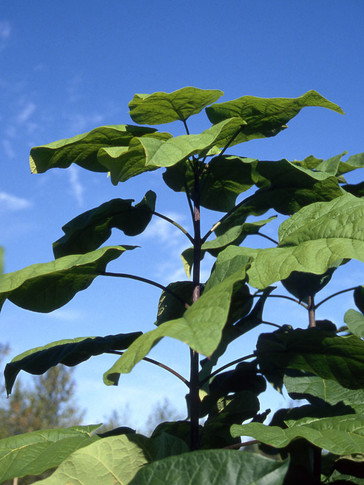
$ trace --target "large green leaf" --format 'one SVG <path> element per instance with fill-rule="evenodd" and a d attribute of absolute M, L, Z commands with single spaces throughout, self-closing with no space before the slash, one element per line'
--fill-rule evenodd
<path fill-rule="evenodd" d="M 112 335 L 104 337 L 82 337 L 73 339 L 69 339 L 53 342 L 45 346 L 31 349 L 13 358 L 11 362 L 6 365 L 4 373 L 7 392 L 10 394 L 17 375 L 22 370 L 29 373 L 38 375 L 44 373 L 50 368 L 58 364 L 62 364 L 68 366 L 74 366 L 89 359 L 90 357 L 102 354 L 106 352 L 126 349 L 135 339 L 141 335 L 141 331 L 132 333 Z"/>
<path fill-rule="evenodd" d="M 364 452 L 364 416 L 351 415 L 329 417 L 320 419 L 312 418 L 312 421 L 294 425 L 286 429 L 276 426 L 266 426 L 260 423 L 251 423 L 243 425 L 232 425 L 231 430 L 232 436 L 249 436 L 269 445 L 279 448 L 285 448 L 290 442 L 299 438 L 303 438 L 318 447 L 337 454 L 343 455 Z"/>
<path fill-rule="evenodd" d="M 111 246 L 101 248 L 83 255 L 72 255 L 63 257 L 51 262 L 31 265 L 21 270 L 1 275 L 0 280 L 0 309 L 4 303 L 6 299 L 19 306 L 26 309 L 39 312 L 50 312 L 62 306 L 72 299 L 76 293 L 87 288 L 99 274 L 105 270 L 107 264 L 118 257 L 126 250 L 135 248 L 131 246 Z"/>
<path fill-rule="evenodd" d="M 226 138 L 239 129 L 243 123 L 240 119 L 235 118 L 227 120 L 215 125 L 199 134 L 183 135 L 176 137 L 172 137 L 168 134 L 158 133 L 140 137 L 135 137 L 130 143 L 128 148 L 122 147 L 101 148 L 98 154 L 98 161 L 102 164 L 110 171 L 112 183 L 115 185 L 120 181 L 124 181 L 143 172 L 156 169 L 162 167 L 170 167 L 184 160 L 193 155 L 207 155 L 212 147 L 223 144 Z"/>
<path fill-rule="evenodd" d="M 356 336 L 341 337 L 335 336 L 334 332 L 314 328 L 310 329 L 279 330 L 270 334 L 261 334 L 258 340 L 256 353 L 261 372 L 280 389 L 284 374 L 286 369 L 296 369 L 312 373 L 325 379 L 335 380 L 345 387 L 352 389 L 361 389 L 364 385 L 364 342 Z"/>
<path fill-rule="evenodd" d="M 238 252 L 254 258 L 248 273 L 250 285 L 259 288 L 264 288 L 277 281 L 285 279 L 294 271 L 321 275 L 342 260 L 353 259 L 364 261 L 364 201 L 348 194 L 326 203 L 316 203 L 303 208 L 293 216 L 282 223 L 279 229 L 279 243 L 276 248 L 258 249 L 238 248 Z M 231 247 L 224 250 L 229 251 Z"/>
<path fill-rule="evenodd" d="M 111 182 L 116 185 L 142 173 L 158 169 L 160 167 L 150 164 L 146 165 L 146 154 L 143 146 L 140 141 L 141 137 L 135 137 L 130 142 L 128 147 L 101 147 L 98 153 L 98 161 L 110 172 L 111 178 Z M 161 146 L 163 142 L 173 137 L 169 134 L 156 132 L 146 136 L 149 138 L 149 146 L 155 149 Z"/>
<path fill-rule="evenodd" d="M 353 309 L 351 309 L 346 312 L 344 316 L 344 320 L 347 325 L 350 332 L 358 337 L 363 339 L 364 337 L 364 315 L 360 312 L 357 311 Z"/>
<path fill-rule="evenodd" d="M 204 90 L 193 87 L 185 87 L 170 93 L 162 92 L 158 92 L 151 94 L 136 94 L 129 103 L 130 115 L 133 121 L 139 124 L 149 124 L 154 125 L 168 123 L 178 120 L 185 121 L 191 116 L 199 113 L 202 109 L 218 100 L 224 93 L 219 90 Z"/>
<path fill-rule="evenodd" d="M 204 485 L 208 484 L 221 485 L 234 485 L 238 484 L 255 485 L 283 485 L 289 462 L 281 462 L 250 453 L 243 453 L 231 450 L 207 450 L 183 454 L 176 457 L 167 458 L 147 465 L 141 469 L 130 483 L 130 485 L 158 485 L 162 484 L 185 485 Z"/>
<path fill-rule="evenodd" d="M 129 373 L 135 365 L 146 356 L 153 346 L 157 344 L 160 339 L 168 336 L 184 342 L 198 352 L 208 356 L 212 354 L 218 345 L 229 313 L 231 297 L 235 283 L 244 279 L 244 268 L 242 268 L 211 288 L 206 288 L 201 297 L 185 311 L 183 317 L 162 323 L 158 328 L 140 336 L 118 360 L 104 375 L 104 382 L 108 385 L 117 385 L 120 373 Z"/>
<path fill-rule="evenodd" d="M 43 430 L 14 436 L 0 440 L 0 484 L 7 480 L 28 475 L 39 475 L 45 471 L 58 466 L 70 455 L 75 451 L 81 448 L 86 447 L 99 439 L 97 436 L 91 437 L 91 432 L 97 429 L 99 425 L 92 426 L 82 426 L 65 429 L 61 429 Z"/>
<path fill-rule="evenodd" d="M 77 451 L 68 457 L 57 469 L 51 476 L 36 483 L 47 485 L 78 485 L 82 484 L 93 485 L 125 485 L 129 483 L 141 467 L 146 464 L 148 460 L 144 449 L 140 446 L 132 441 L 129 435 L 122 435 L 102 439 L 84 448 Z"/>
<path fill-rule="evenodd" d="M 215 124 L 232 117 L 239 117 L 244 120 L 247 124 L 240 134 L 233 142 L 236 143 L 247 141 L 251 139 L 274 136 L 284 129 L 287 122 L 296 116 L 303 107 L 316 106 L 327 108 L 335 111 L 339 113 L 344 114 L 341 108 L 337 105 L 329 101 L 315 91 L 312 90 L 297 98 L 261 98 L 250 96 L 245 96 L 232 101 L 222 103 L 218 103 L 206 108 L 207 115 L 210 121 Z"/>
<path fill-rule="evenodd" d="M 42 173 L 51 168 L 67 168 L 73 163 L 91 171 L 102 172 L 108 171 L 103 165 L 99 163 L 97 156 L 99 149 L 103 147 L 127 147 L 133 137 L 152 133 L 156 131 L 155 129 L 128 125 L 115 125 L 98 127 L 87 133 L 70 138 L 61 140 L 42 146 L 32 148 L 30 154 L 30 165 L 32 173 Z"/>
<path fill-rule="evenodd" d="M 288 393 L 292 399 L 305 399 L 314 404 L 319 401 L 323 401 L 331 405 L 334 405 L 341 402 L 356 409 L 363 406 L 364 402 L 364 389 L 353 390 L 342 386 L 336 381 L 301 372 L 292 371 L 284 375 L 284 384 Z"/>
<path fill-rule="evenodd" d="M 116 228 L 122 231 L 129 236 L 134 236 L 140 234 L 144 230 L 151 220 L 155 206 L 156 194 L 152 191 L 148 191 L 141 202 L 133 206 L 133 199 L 113 199 L 95 208 L 81 214 L 62 227 L 65 235 L 53 244 L 53 250 L 56 258 L 71 254 L 82 254 L 96 249 L 102 245 L 111 235 L 112 229 Z"/>

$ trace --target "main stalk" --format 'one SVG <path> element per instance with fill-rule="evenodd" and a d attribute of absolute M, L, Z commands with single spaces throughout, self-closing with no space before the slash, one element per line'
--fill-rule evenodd
<path fill-rule="evenodd" d="M 191 423 L 190 444 L 191 451 L 199 449 L 200 442 L 199 431 L 199 405 L 200 401 L 199 394 L 199 354 L 194 350 L 190 348 L 190 391 L 189 398 Z M 200 272 L 201 238 L 200 211 L 200 189 L 199 168 L 196 160 L 194 166 L 195 179 L 194 182 L 193 205 L 194 248 L 193 275 L 193 304 L 200 296 Z"/>

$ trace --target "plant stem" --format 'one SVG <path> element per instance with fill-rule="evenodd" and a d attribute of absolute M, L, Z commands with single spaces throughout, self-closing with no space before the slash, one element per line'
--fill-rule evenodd
<path fill-rule="evenodd" d="M 237 359 L 219 368 L 209 375 L 204 379 L 200 382 L 200 386 L 202 387 L 206 382 L 214 376 L 216 375 L 227 368 L 232 366 L 238 363 L 255 357 L 255 354 L 251 354 Z"/>
<path fill-rule="evenodd" d="M 326 302 L 330 299 L 341 294 L 351 291 L 353 291 L 358 287 L 356 286 L 357 287 L 353 287 L 343 290 L 337 292 L 332 294 L 326 298 L 322 300 L 322 301 L 315 305 L 315 309 L 316 309 L 321 305 Z"/>
<path fill-rule="evenodd" d="M 165 220 L 176 227 L 182 232 L 183 232 L 193 245 L 193 243 L 194 241 L 192 236 L 188 233 L 188 231 L 175 221 L 168 217 L 155 211 L 154 210 L 153 214 L 158 217 Z"/>
<path fill-rule="evenodd" d="M 191 423 L 190 440 L 190 447 L 191 451 L 198 449 L 200 440 L 199 435 L 199 405 L 200 401 L 199 396 L 199 354 L 194 350 L 190 348 L 190 391 L 189 398 Z M 194 240 L 193 282 L 194 286 L 193 295 L 193 304 L 197 301 L 200 296 L 200 275 L 201 243 L 200 208 L 200 186 L 199 173 L 197 164 L 196 162 L 194 167 L 195 179 L 194 183 L 193 214 Z"/>
<path fill-rule="evenodd" d="M 309 328 L 313 328 L 316 327 L 315 311 L 314 296 L 315 295 L 310 295 L 308 298 L 308 304 L 309 322 Z"/>
<path fill-rule="evenodd" d="M 144 357 L 143 360 L 150 363 L 162 368 L 166 370 L 178 378 L 179 378 L 189 389 L 190 385 L 189 381 L 173 369 L 166 365 L 160 362 L 155 360 L 148 357 Z M 112 350 L 108 350 L 110 351 L 106 351 L 106 353 L 118 355 L 122 356 L 124 352 Z"/>
<path fill-rule="evenodd" d="M 177 299 L 184 305 L 186 309 L 189 307 L 189 304 L 183 300 L 180 296 L 168 288 L 152 280 L 135 275 L 123 273 L 108 272 L 104 271 L 105 272 L 101 272 L 97 273 L 101 276 L 104 276 L 124 278 L 132 279 L 143 282 L 161 289 L 165 292 L 168 293 L 173 296 Z"/>
<path fill-rule="evenodd" d="M 257 232 L 256 235 L 263 237 L 277 245 L 278 245 L 278 241 L 277 241 L 269 236 L 264 234 L 260 232 Z"/>
<path fill-rule="evenodd" d="M 289 300 L 294 302 L 302 306 L 306 309 L 308 309 L 308 306 L 304 303 L 292 297 L 284 295 L 276 294 L 278 295 L 267 295 L 267 298 L 280 298 Z M 258 294 L 254 294 L 253 297 L 260 297 L 260 295 Z"/>

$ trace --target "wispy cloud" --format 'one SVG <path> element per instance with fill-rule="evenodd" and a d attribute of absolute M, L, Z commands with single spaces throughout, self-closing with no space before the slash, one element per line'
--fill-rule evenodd
<path fill-rule="evenodd" d="M 35 104 L 31 102 L 27 102 L 22 108 L 20 112 L 18 114 L 16 118 L 16 121 L 20 124 L 26 123 L 32 115 L 36 109 L 36 105 Z"/>
<path fill-rule="evenodd" d="M 73 165 L 71 165 L 68 170 L 70 185 L 71 192 L 80 207 L 83 205 L 84 200 L 83 198 L 84 188 L 80 181 L 79 176 L 79 170 L 77 166 Z"/>
<path fill-rule="evenodd" d="M 0 21 L 0 51 L 4 49 L 9 38 L 11 34 L 11 26 L 9 22 L 7 21 Z"/>
<path fill-rule="evenodd" d="M 44 314 L 45 317 L 54 319 L 66 322 L 72 322 L 81 321 L 84 316 L 80 311 L 69 309 L 59 309 L 50 313 Z"/>
<path fill-rule="evenodd" d="M 103 116 L 96 113 L 88 115 L 81 114 L 77 113 L 71 115 L 69 124 L 71 133 L 77 134 L 95 128 L 96 125 L 100 125 L 103 120 Z"/>
<path fill-rule="evenodd" d="M 9 210 L 14 211 L 26 209 L 30 208 L 32 206 L 32 202 L 26 199 L 15 196 L 5 192 L 0 192 L 0 210 L 3 211 L 7 211 Z"/>

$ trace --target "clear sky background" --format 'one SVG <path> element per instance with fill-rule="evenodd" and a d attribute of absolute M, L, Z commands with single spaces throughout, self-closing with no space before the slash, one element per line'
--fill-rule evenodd
<path fill-rule="evenodd" d="M 296 97 L 313 88 L 343 108 L 345 116 L 320 108 L 306 108 L 289 124 L 289 128 L 274 138 L 252 141 L 234 148 L 233 153 L 264 159 L 302 159 L 311 154 L 325 159 L 347 150 L 351 154 L 363 152 L 364 0 L 290 0 L 232 1 L 200 0 L 170 1 L 64 0 L 60 2 L 0 0 L 0 243 L 5 249 L 5 271 L 14 271 L 28 265 L 53 259 L 52 242 L 62 236 L 61 226 L 77 215 L 114 197 L 141 199 L 149 187 L 158 193 L 157 210 L 177 218 L 180 223 L 189 225 L 185 198 L 164 188 L 160 171 L 140 176 L 116 187 L 102 174 L 91 174 L 74 165 L 68 170 L 54 170 L 42 175 L 31 175 L 28 162 L 29 148 L 88 131 L 97 126 L 130 122 L 127 105 L 134 93 L 169 92 L 185 86 L 224 90 L 224 101 L 247 95 L 266 97 Z M 65 307 L 50 314 L 40 314 L 24 311 L 7 302 L 0 316 L 0 341 L 10 343 L 12 355 L 59 339 L 153 329 L 159 292 L 140 283 L 99 278 L 88 290 L 79 294 Z M 141 362 L 129 376 L 122 376 L 118 387 L 106 388 L 101 377 L 114 361 L 114 357 L 99 357 L 80 365 L 75 372 L 78 388 L 77 396 L 80 406 L 88 410 L 86 422 L 99 422 L 114 409 L 121 411 L 129 402 L 130 424 L 140 425 L 156 402 L 167 396 L 179 410 L 183 410 L 185 387 L 157 368 Z M 179 254 L 189 244 L 177 232 L 156 219 L 145 233 L 132 242 L 119 232 L 107 244 L 140 244 L 142 248 L 125 255 L 109 266 L 110 270 L 136 273 L 165 283 L 184 277 Z M 151 353 L 186 375 L 188 352 L 184 345 L 165 339 Z M 266 319 L 306 327 L 306 315 L 292 304 L 275 302 L 268 307 Z M 351 262 L 333 281 L 331 291 L 363 283 L 361 264 Z M 341 326 L 343 313 L 351 304 L 351 296 L 345 295 L 333 306 L 323 306 L 319 318 L 330 318 Z M 245 345 L 235 345 L 233 357 L 250 353 L 254 345 L 251 338 Z M 210 126 L 202 113 L 191 125 L 195 133 Z M 206 230 L 216 218 L 203 214 Z M 172 125 L 167 129 L 180 134 L 182 127 Z M 359 181 L 360 172 L 347 179 Z M 248 239 L 246 246 L 262 242 Z M 276 227 L 266 230 L 273 235 Z"/>

